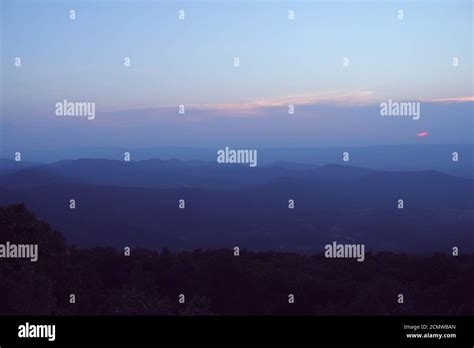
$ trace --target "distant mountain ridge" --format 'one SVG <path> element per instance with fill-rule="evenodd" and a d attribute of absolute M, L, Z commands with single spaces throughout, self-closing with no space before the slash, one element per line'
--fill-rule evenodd
<path fill-rule="evenodd" d="M 116 246 L 131 245 L 158 248 L 184 249 L 240 246 L 258 250 L 290 250 L 300 252 L 320 252 L 323 245 L 334 240 L 365 243 L 368 250 L 384 250 L 422 252 L 445 251 L 455 245 L 461 245 L 466 250 L 474 251 L 474 180 L 460 178 L 435 171 L 391 172 L 339 165 L 329 165 L 313 168 L 286 169 L 280 166 L 254 168 L 197 161 L 151 160 L 132 162 L 81 159 L 64 161 L 43 165 L 37 165 L 0 175 L 0 205 L 23 203 L 54 226 L 62 230 L 70 242 L 85 246 Z M 76 199 L 77 207 L 72 211 L 68 205 L 71 198 Z M 404 209 L 397 209 L 398 199 L 404 199 Z M 179 209 L 178 202 L 185 199 L 185 209 Z M 289 209 L 289 199 L 294 201 L 294 209 Z"/>
<path fill-rule="evenodd" d="M 375 171 L 368 169 L 332 164 L 319 167 L 312 166 L 308 167 L 296 164 L 286 163 L 284 168 L 279 164 L 253 168 L 239 164 L 222 164 L 210 162 L 150 159 L 151 160 L 125 162 L 116 160 L 100 159 L 79 159 L 77 160 L 64 160 L 48 164 L 35 164 L 30 166 L 22 164 L 15 167 L 14 161 L 5 160 L 7 171 L 0 170 L 0 185 L 7 186 L 21 186 L 26 187 L 34 185 L 41 178 L 45 180 L 49 177 L 56 180 L 77 181 L 103 185 L 108 185 L 155 188 L 190 187 L 213 188 L 243 188 L 261 185 L 276 179 L 285 177 L 318 180 L 354 180 Z"/>
<path fill-rule="evenodd" d="M 301 147 L 289 148 L 267 147 L 232 144 L 236 148 L 254 148 L 258 150 L 258 166 L 261 167 L 277 163 L 281 167 L 289 169 L 299 169 L 294 164 L 300 164 L 308 169 L 310 165 L 317 167 L 333 163 L 342 163 L 342 153 L 347 151 L 350 155 L 350 165 L 378 170 L 397 171 L 408 171 L 435 170 L 461 177 L 474 178 L 474 144 L 431 144 L 419 143 L 417 144 L 354 146 L 324 147 Z M 213 148 L 168 147 L 134 148 L 122 148 L 118 147 L 98 148 L 93 147 L 61 149 L 55 150 L 29 149 L 22 152 L 22 160 L 51 163 L 66 158 L 72 159 L 87 158 L 122 159 L 124 152 L 130 152 L 132 159 L 139 161 L 156 158 L 160 158 L 164 160 L 175 159 L 183 161 L 197 160 L 211 162 L 215 162 L 217 149 L 222 147 L 226 144 Z M 16 150 L 5 148 L 0 156 L 12 159 Z M 452 161 L 453 151 L 458 153 L 459 161 Z M 292 163 L 291 167 L 287 167 L 285 164 Z"/>

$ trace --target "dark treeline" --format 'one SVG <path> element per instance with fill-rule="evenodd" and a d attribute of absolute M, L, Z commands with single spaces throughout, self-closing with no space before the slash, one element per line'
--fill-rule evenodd
<path fill-rule="evenodd" d="M 0 315 L 102 315 L 113 314 L 136 315 L 265 315 L 287 314 L 317 315 L 454 314 L 474 314 L 474 254 L 454 256 L 437 254 L 427 257 L 387 253 L 367 254 L 364 262 L 358 262 L 354 259 L 327 259 L 320 255 L 306 256 L 293 253 L 240 251 L 240 256 L 234 256 L 233 250 L 227 249 L 172 253 L 166 248 L 159 252 L 145 249 L 132 249 L 130 256 L 125 256 L 123 251 L 110 248 L 78 249 L 65 243 L 63 236 L 44 222 L 40 221 L 22 205 L 0 206 L 0 243 L 37 243 L 39 247 L 39 260 L 33 263 L 28 259 L 0 259 Z M 404 294 L 404 304 L 397 303 L 397 294 Z M 178 303 L 179 294 L 185 294 L 185 304 Z M 293 304 L 288 303 L 288 294 L 294 294 L 295 300 Z M 70 304 L 70 294 L 76 294 L 76 304 Z"/>

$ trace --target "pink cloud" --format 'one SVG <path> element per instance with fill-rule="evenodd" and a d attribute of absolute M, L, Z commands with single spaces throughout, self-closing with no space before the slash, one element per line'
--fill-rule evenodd
<path fill-rule="evenodd" d="M 448 98 L 444 98 L 428 100 L 428 102 L 439 103 L 459 103 L 470 102 L 474 102 L 474 96 L 468 96 L 466 97 L 460 97 Z"/>
<path fill-rule="evenodd" d="M 416 134 L 418 138 L 419 137 L 424 137 L 428 136 L 428 132 L 424 131 L 423 131 L 421 132 L 420 132 Z"/>
<path fill-rule="evenodd" d="M 386 99 L 372 91 L 365 90 L 351 91 L 340 91 L 316 92 L 299 94 L 270 98 L 264 98 L 240 102 L 218 103 L 196 103 L 184 104 L 186 110 L 205 111 L 205 115 L 198 115 L 194 114 L 192 118 L 183 118 L 187 122 L 191 122 L 191 120 L 198 122 L 205 118 L 216 116 L 233 117 L 258 116 L 267 114 L 268 109 L 275 108 L 279 108 L 286 111 L 289 105 L 294 105 L 296 110 L 299 106 L 314 105 L 323 105 L 347 107 L 351 107 L 375 105 Z M 125 110 L 120 110 L 112 109 L 102 111 L 108 113 L 142 110 L 146 111 L 147 117 L 154 118 L 175 114 L 179 108 L 179 104 L 164 104 L 166 105 L 150 106 L 146 108 L 132 108 Z M 474 102 L 474 96 L 468 96 L 466 97 L 459 97 L 432 99 L 417 99 L 421 102 L 432 103 L 455 103 Z"/>
<path fill-rule="evenodd" d="M 350 92 L 344 91 L 334 91 L 332 92 L 327 92 L 307 93 L 299 95 L 292 95 L 274 98 L 267 98 L 238 103 L 220 103 L 198 104 L 189 104 L 185 105 L 186 109 L 195 110 L 203 110 L 218 113 L 221 115 L 231 114 L 248 115 L 256 115 L 263 114 L 265 108 L 278 108 L 282 107 L 286 108 L 290 105 L 298 106 L 319 104 L 326 105 L 357 106 L 369 105 L 376 102 L 375 94 L 370 91 L 354 91 Z M 169 108 L 177 108 L 177 105 L 163 105 L 160 107 Z"/>

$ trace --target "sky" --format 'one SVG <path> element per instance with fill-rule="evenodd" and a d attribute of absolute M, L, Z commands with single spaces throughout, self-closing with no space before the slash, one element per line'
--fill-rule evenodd
<path fill-rule="evenodd" d="M 1 5 L 1 88 L 2 111 L 0 127 L 1 146 L 5 149 L 57 148 L 79 146 L 184 146 L 209 147 L 226 145 L 245 146 L 320 146 L 425 143 L 473 143 L 473 1 L 291 1 L 21 1 L 2 0 Z M 408 117 L 381 117 L 379 104 L 390 100 L 402 102 L 421 102 L 421 116 L 418 121 Z M 96 114 L 93 120 L 82 117 L 56 117 L 55 104 L 63 101 L 95 103 Z M 130 67 L 124 67 L 124 57 L 130 57 Z M 16 57 L 21 57 L 21 67 L 14 66 Z M 180 9 L 185 11 L 185 19 L 178 19 Z M 289 104 L 294 105 L 294 114 L 287 113 Z M 185 114 L 179 114 L 179 105 L 185 105 Z M 70 9 L 75 11 L 76 19 L 70 19 Z M 233 66 L 236 56 L 241 64 Z M 295 19 L 288 19 L 290 9 Z M 459 66 L 453 67 L 454 56 Z"/>

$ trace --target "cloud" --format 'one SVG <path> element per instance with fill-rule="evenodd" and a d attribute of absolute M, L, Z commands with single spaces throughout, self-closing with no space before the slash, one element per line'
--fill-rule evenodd
<path fill-rule="evenodd" d="M 438 103 L 457 103 L 474 102 L 474 96 L 466 96 L 468 97 L 463 97 L 445 98 L 437 99 L 427 100 L 427 102 Z"/>
<path fill-rule="evenodd" d="M 290 105 L 298 106 L 311 105 L 357 106 L 370 105 L 377 101 L 374 92 L 368 91 L 333 91 L 331 92 L 324 92 L 308 93 L 297 95 L 291 95 L 282 97 L 261 99 L 246 102 L 236 103 L 221 103 L 199 104 L 189 104 L 185 105 L 186 109 L 205 111 L 222 115 L 256 115 L 263 114 L 267 108 L 286 108 Z M 170 108 L 177 108 L 177 105 L 163 105 L 159 107 Z"/>
<path fill-rule="evenodd" d="M 192 111 L 192 117 L 176 117 L 179 109 L 180 105 L 176 104 L 171 104 L 159 105 L 154 107 L 136 108 L 113 110 L 103 110 L 103 112 L 116 116 L 118 115 L 138 117 L 154 120 L 159 117 L 164 119 L 168 118 L 177 120 L 181 122 L 199 122 L 210 117 L 243 117 L 262 116 L 269 115 L 269 111 L 278 111 L 277 108 L 286 113 L 289 105 L 294 105 L 296 109 L 301 106 L 327 106 L 336 108 L 359 107 L 373 106 L 387 99 L 372 91 L 364 90 L 357 91 L 334 91 L 297 94 L 280 97 L 256 99 L 251 101 L 224 103 L 197 103 L 183 104 L 185 108 L 185 112 Z M 410 99 L 402 98 L 399 100 L 406 100 L 419 101 L 424 103 L 439 104 L 444 104 L 465 103 L 474 102 L 474 97 L 453 97 L 451 98 L 427 99 Z M 315 111 L 313 108 L 312 114 L 313 116 Z"/>
<path fill-rule="evenodd" d="M 428 133 L 429 132 L 423 131 L 421 132 L 420 132 L 416 134 L 418 138 L 419 137 L 425 137 L 429 135 Z"/>

